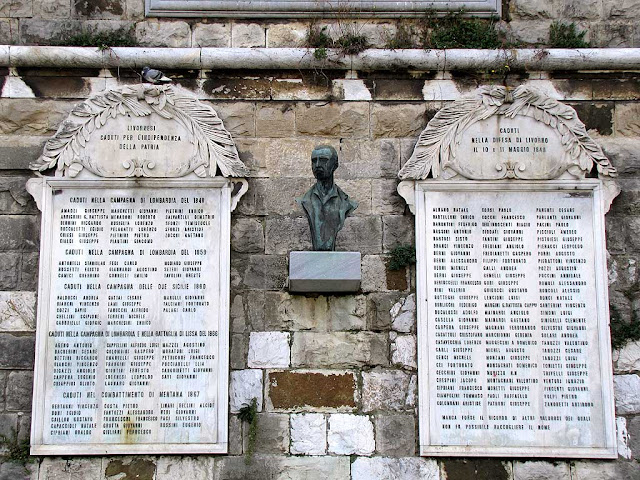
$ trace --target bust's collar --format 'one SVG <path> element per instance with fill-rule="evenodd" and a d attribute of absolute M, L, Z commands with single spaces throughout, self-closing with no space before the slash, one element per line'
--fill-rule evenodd
<path fill-rule="evenodd" d="M 331 199 L 338 196 L 337 184 L 336 186 L 335 182 L 325 197 L 320 190 L 317 181 L 312 189 L 312 193 L 318 197 L 323 204 L 324 204 Z"/>

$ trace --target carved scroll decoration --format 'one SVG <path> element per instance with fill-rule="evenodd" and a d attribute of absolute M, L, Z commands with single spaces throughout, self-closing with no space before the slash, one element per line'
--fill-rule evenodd
<path fill-rule="evenodd" d="M 232 138 L 215 111 L 195 98 L 184 94 L 171 85 L 140 84 L 111 90 L 95 95 L 74 107 L 69 116 L 62 124 L 56 133 L 45 145 L 42 155 L 31 165 L 32 169 L 42 172 L 55 168 L 58 176 L 76 177 L 83 168 L 98 176 L 115 176 L 100 167 L 97 162 L 83 155 L 83 149 L 92 136 L 111 120 L 119 116 L 144 117 L 156 114 L 165 119 L 172 119 L 180 123 L 188 133 L 188 140 L 193 145 L 195 154 L 177 169 L 162 176 L 181 177 L 192 172 L 199 177 L 215 177 L 218 167 L 224 177 L 243 177 L 249 174 L 248 168 L 241 161 Z M 126 170 L 125 176 L 153 177 L 154 164 L 150 162 L 141 163 L 133 159 L 121 166 Z"/>
<path fill-rule="evenodd" d="M 530 117 L 545 124 L 556 131 L 566 152 L 564 164 L 536 179 L 549 179 L 556 178 L 566 171 L 574 177 L 582 178 L 596 165 L 599 175 L 607 177 L 616 177 L 616 171 L 597 144 L 590 138 L 583 123 L 579 119 L 574 109 L 555 100 L 537 89 L 527 86 L 521 86 L 512 91 L 503 86 L 481 87 L 475 95 L 458 100 L 440 110 L 430 122 L 420 136 L 411 157 L 400 171 L 398 177 L 403 180 L 423 180 L 428 177 L 449 179 L 459 175 L 467 179 L 480 180 L 484 179 L 477 173 L 464 168 L 464 160 L 456 157 L 456 148 L 466 130 L 475 123 L 489 118 L 494 115 L 503 115 L 508 118 L 513 118 L 519 115 Z M 505 165 L 495 165 L 503 178 L 522 178 L 526 165 Z M 527 179 L 533 179 L 530 175 Z"/>

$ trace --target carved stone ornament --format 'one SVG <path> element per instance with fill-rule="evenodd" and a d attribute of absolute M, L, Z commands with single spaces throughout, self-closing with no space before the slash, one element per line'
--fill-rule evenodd
<path fill-rule="evenodd" d="M 487 86 L 477 90 L 474 95 L 457 100 L 439 111 L 420 135 L 411 157 L 397 175 L 402 181 L 398 187 L 399 194 L 404 197 L 413 213 L 413 182 L 429 178 L 445 180 L 526 180 L 584 179 L 595 166 L 606 193 L 605 212 L 620 191 L 613 178 L 618 174 L 601 149 L 590 137 L 574 109 L 557 101 L 538 89 L 527 86 L 520 86 L 512 90 L 503 86 Z"/>
<path fill-rule="evenodd" d="M 95 95 L 74 107 L 69 116 L 61 125 L 55 135 L 46 142 L 42 155 L 30 167 L 41 172 L 56 168 L 56 176 L 75 177 L 84 169 L 100 177 L 154 177 L 169 178 L 182 177 L 192 173 L 201 178 L 216 176 L 218 168 L 223 177 L 245 177 L 249 171 L 240 159 L 232 138 L 215 111 L 192 96 L 171 85 L 140 84 L 111 90 Z M 128 157 L 114 164 L 113 159 Z M 126 117 L 126 122 L 118 121 Z"/>

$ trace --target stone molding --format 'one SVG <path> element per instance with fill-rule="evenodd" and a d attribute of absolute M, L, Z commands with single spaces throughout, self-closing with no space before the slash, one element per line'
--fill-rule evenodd
<path fill-rule="evenodd" d="M 369 49 L 357 55 L 349 56 L 342 55 L 339 50 L 329 49 L 327 59 L 319 60 L 314 57 L 313 49 L 301 48 L 151 48 L 117 47 L 102 50 L 92 47 L 18 46 L 0 45 L 0 67 L 106 68 L 127 67 L 141 69 L 145 64 L 157 68 L 188 69 L 293 69 L 386 70 L 404 69 L 445 71 L 450 70 L 475 70 L 502 69 L 507 65 L 512 70 L 544 71 L 609 70 L 640 70 L 640 48 L 540 49 L 485 50 L 471 49 L 432 50 L 412 49 L 401 50 Z"/>

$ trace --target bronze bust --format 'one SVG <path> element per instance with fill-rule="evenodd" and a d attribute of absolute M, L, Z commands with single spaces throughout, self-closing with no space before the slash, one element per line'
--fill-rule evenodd
<path fill-rule="evenodd" d="M 313 151 L 311 157 L 312 171 L 317 181 L 302 197 L 295 200 L 304 208 L 310 226 L 313 250 L 318 251 L 335 251 L 335 242 L 337 233 L 342 229 L 346 217 L 357 208 L 358 203 L 350 199 L 334 182 L 334 173 L 338 166 L 338 153 L 331 145 L 319 145 Z"/>

